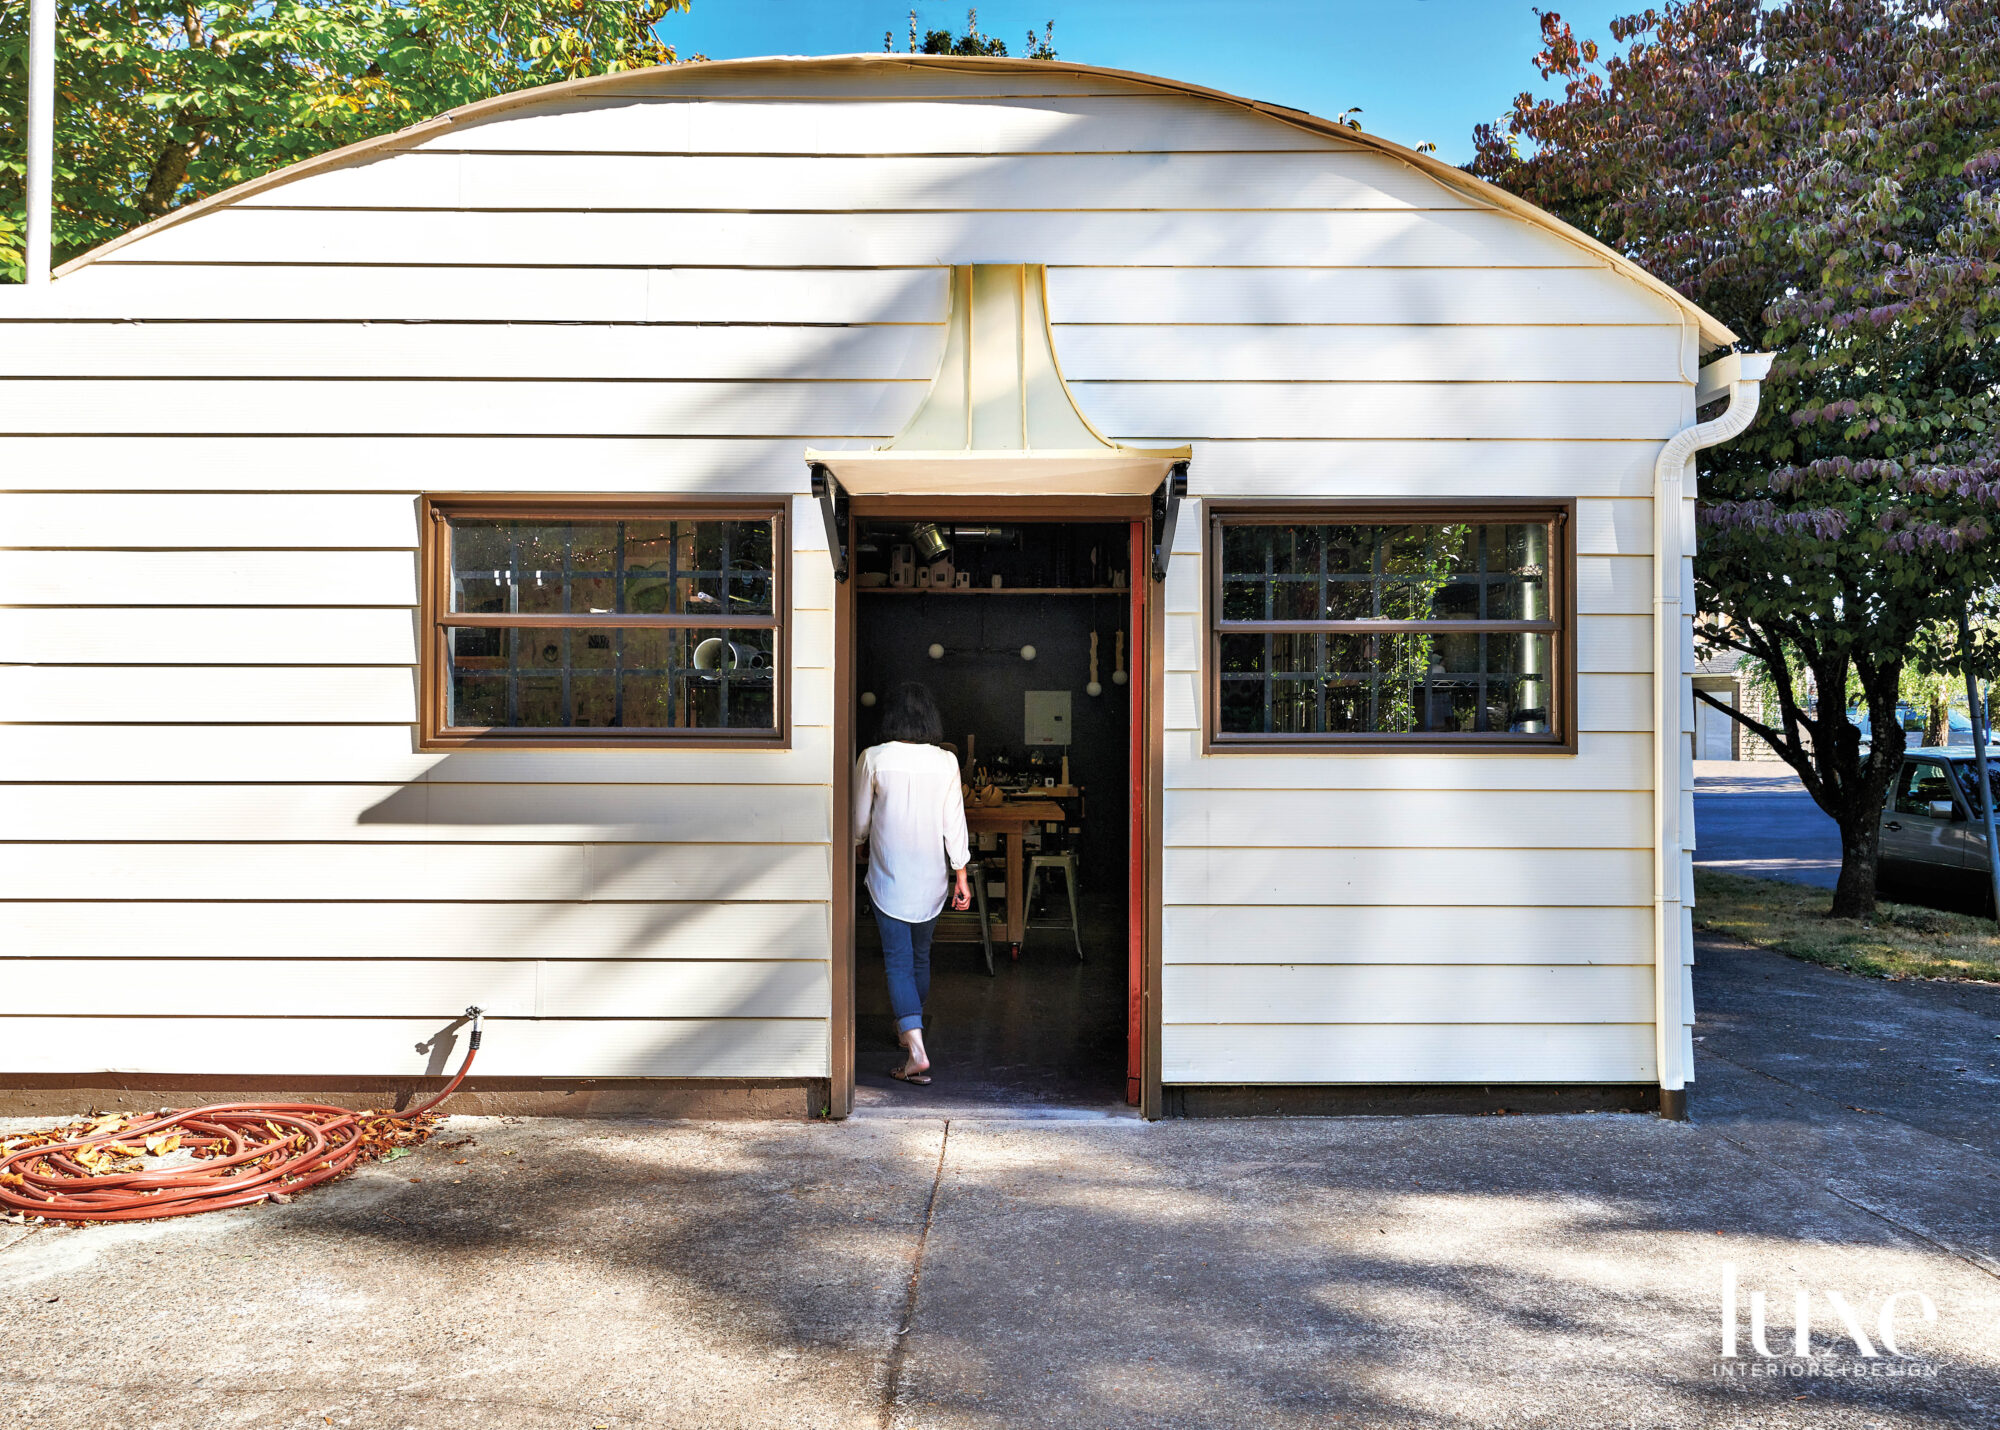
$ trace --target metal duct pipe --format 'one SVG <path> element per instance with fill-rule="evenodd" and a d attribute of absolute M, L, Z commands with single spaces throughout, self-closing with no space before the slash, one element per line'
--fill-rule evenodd
<path fill-rule="evenodd" d="M 52 175 L 54 156 L 55 0 L 29 0 L 28 104 L 26 130 L 25 222 L 24 241 L 25 281 L 31 285 L 49 283 L 51 268 Z"/>

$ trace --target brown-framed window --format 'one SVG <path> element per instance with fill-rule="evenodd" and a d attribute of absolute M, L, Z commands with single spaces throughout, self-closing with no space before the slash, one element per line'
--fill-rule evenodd
<path fill-rule="evenodd" d="M 1208 742 L 1210 749 L 1573 749 L 1574 634 L 1569 504 L 1482 503 L 1367 506 L 1337 503 L 1311 506 L 1211 508 L 1208 559 Z"/>
<path fill-rule="evenodd" d="M 424 498 L 423 735 L 426 746 L 505 742 L 559 746 L 586 744 L 782 744 L 787 730 L 785 505 L 781 499 L 720 504 L 668 499 L 432 496 Z"/>

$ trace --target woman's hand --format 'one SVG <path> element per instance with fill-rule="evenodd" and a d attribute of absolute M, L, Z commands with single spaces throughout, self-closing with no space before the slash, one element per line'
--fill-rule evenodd
<path fill-rule="evenodd" d="M 967 869 L 961 867 L 955 873 L 951 905 L 954 911 L 965 911 L 971 907 L 972 897 Z"/>

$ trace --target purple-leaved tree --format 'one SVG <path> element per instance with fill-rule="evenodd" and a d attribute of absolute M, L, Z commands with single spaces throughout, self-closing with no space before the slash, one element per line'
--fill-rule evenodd
<path fill-rule="evenodd" d="M 1543 14 L 1538 69 L 1565 82 L 1560 99 L 1521 95 L 1500 123 L 1478 128 L 1475 170 L 1635 258 L 1737 330 L 1747 348 L 1778 353 L 1756 426 L 1704 460 L 1698 510 L 1698 640 L 1755 657 L 1771 673 L 1778 697 L 1775 719 L 1730 714 L 1774 745 L 1840 829 L 1844 857 L 1831 914 L 1865 918 L 1875 904 L 1878 818 L 1905 744 L 1896 713 L 1900 673 L 1916 636 L 1992 590 L 2000 569 L 2000 51 L 2000 0 L 1795 0 L 1771 9 L 1759 0 L 1688 0 L 1617 20 L 1610 31 L 1623 52 L 1602 55 L 1553 13 Z M 1873 737 L 1867 747 L 1846 706 L 1856 688 Z"/>

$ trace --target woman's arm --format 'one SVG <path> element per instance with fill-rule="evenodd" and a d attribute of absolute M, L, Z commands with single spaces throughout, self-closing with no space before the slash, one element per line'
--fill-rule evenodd
<path fill-rule="evenodd" d="M 970 855 L 969 838 L 961 784 L 955 768 L 944 796 L 942 825 L 948 863 L 954 871 L 963 870 L 968 863 Z"/>
<path fill-rule="evenodd" d="M 851 794 L 853 837 L 855 844 L 865 842 L 869 835 L 874 791 L 868 751 L 864 751 L 857 761 Z"/>
<path fill-rule="evenodd" d="M 954 910 L 963 911 L 971 907 L 972 897 L 967 868 L 970 856 L 969 838 L 964 810 L 962 788 L 955 771 L 945 803 L 943 822 L 947 860 L 954 873 L 951 905 Z"/>

